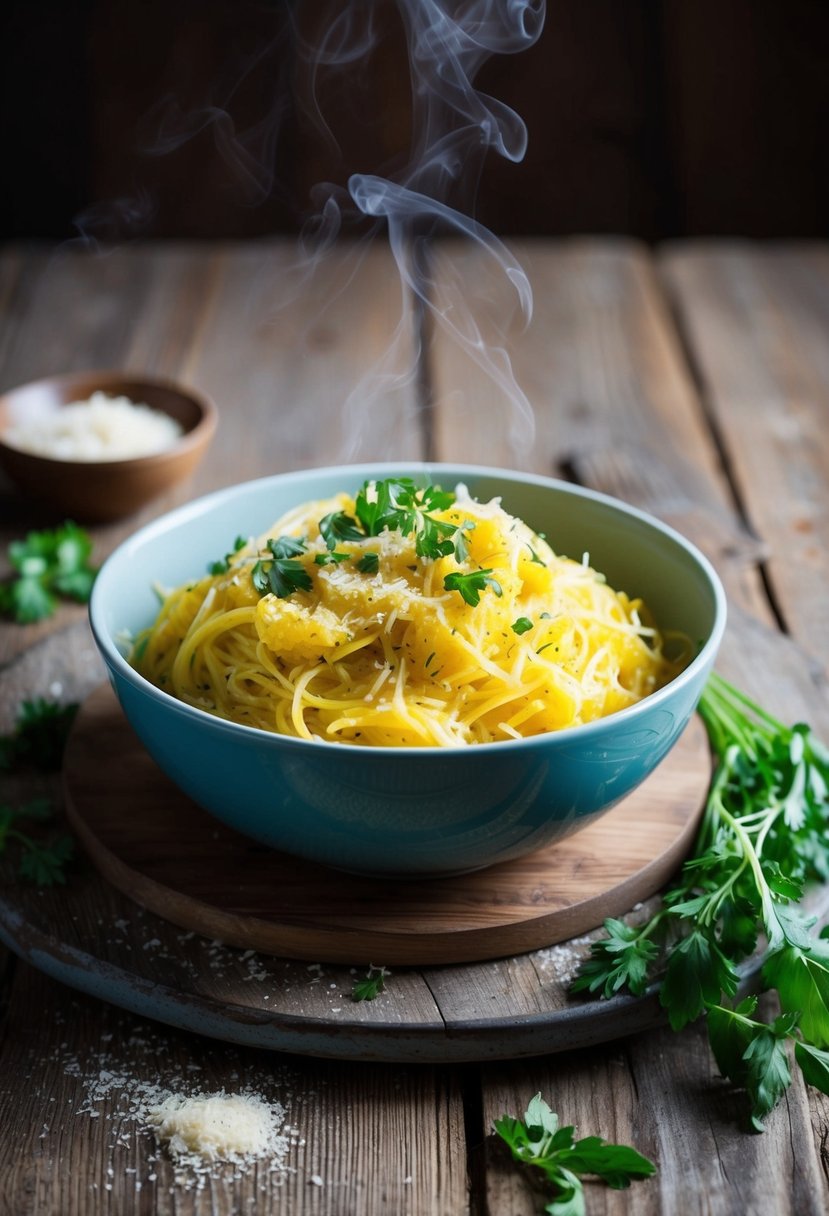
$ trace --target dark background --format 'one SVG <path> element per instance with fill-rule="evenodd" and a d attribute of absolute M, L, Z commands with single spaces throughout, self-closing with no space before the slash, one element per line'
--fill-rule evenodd
<path fill-rule="evenodd" d="M 4 237 L 66 239 L 81 230 L 93 236 L 225 237 L 296 230 L 310 211 L 309 190 L 319 180 L 344 184 L 350 172 L 393 166 L 410 143 L 411 115 L 405 49 L 392 4 L 365 0 L 259 0 L 88 0 L 84 3 L 15 0 L 5 8 L 0 66 L 3 179 L 0 220 Z M 477 217 L 500 233 L 628 233 L 648 240 L 705 234 L 806 237 L 826 235 L 829 210 L 829 4 L 825 0 L 550 0 L 545 29 L 537 46 L 519 56 L 494 58 L 481 70 L 477 85 L 516 108 L 529 125 L 529 151 L 519 166 L 488 156 L 477 199 Z M 386 34 L 382 47 L 356 69 L 318 74 L 318 89 L 340 149 L 324 137 L 309 108 L 309 69 L 298 47 L 349 9 L 357 15 L 373 7 Z M 176 108 L 189 137 L 173 149 L 169 118 Z M 234 149 L 235 169 L 217 150 Z"/>

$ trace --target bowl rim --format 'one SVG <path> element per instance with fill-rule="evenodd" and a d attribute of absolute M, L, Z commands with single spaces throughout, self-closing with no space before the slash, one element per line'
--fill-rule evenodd
<path fill-rule="evenodd" d="M 108 386 L 130 384 L 167 390 L 193 402 L 199 410 L 199 416 L 191 428 L 178 437 L 169 447 L 139 456 L 107 460 L 74 460 L 57 458 L 30 451 L 7 442 L 5 436 L 7 428 L 0 426 L 0 448 L 18 459 L 40 464 L 45 470 L 52 469 L 82 468 L 86 470 L 110 469 L 119 472 L 174 459 L 210 441 L 218 425 L 218 408 L 210 395 L 202 390 L 169 377 L 132 373 L 116 369 L 97 369 L 96 368 L 41 377 L 12 386 L 0 393 L 0 405 L 18 394 L 49 384 L 69 386 L 91 380 L 99 381 L 100 387 L 88 391 L 107 391 Z M 63 408 L 70 402 L 64 402 L 57 408 Z"/>
<path fill-rule="evenodd" d="M 519 739 L 508 739 L 462 746 L 377 747 L 339 744 L 345 756 L 409 756 L 420 754 L 433 758 L 453 754 L 477 755 L 482 751 L 504 754 L 509 751 L 590 739 L 612 731 L 619 723 L 630 724 L 657 708 L 697 677 L 701 669 L 713 663 L 725 631 L 728 605 L 723 585 L 711 562 L 688 538 L 653 515 L 610 495 L 558 479 L 502 467 L 413 460 L 318 466 L 269 475 L 224 487 L 173 509 L 132 533 L 105 559 L 94 582 L 88 610 L 91 629 L 97 646 L 112 672 L 167 709 L 203 726 L 250 740 L 266 741 L 304 750 L 320 746 L 337 745 L 337 741 L 298 738 L 227 720 L 191 705 L 151 683 L 127 662 L 103 622 L 102 600 L 105 594 L 109 569 L 129 555 L 131 549 L 242 493 L 269 483 L 300 483 L 308 477 L 342 474 L 360 482 L 377 475 L 440 475 L 441 470 L 450 470 L 454 478 L 487 477 L 563 491 L 612 508 L 665 535 L 686 551 L 705 575 L 714 600 L 714 621 L 708 637 L 684 670 L 670 682 L 633 705 L 593 721 Z"/>

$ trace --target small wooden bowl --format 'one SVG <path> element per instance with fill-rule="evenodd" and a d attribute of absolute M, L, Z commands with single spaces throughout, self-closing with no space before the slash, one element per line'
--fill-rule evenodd
<path fill-rule="evenodd" d="M 0 396 L 0 465 L 18 487 L 34 498 L 50 502 L 78 522 L 106 522 L 132 514 L 193 472 L 207 449 L 217 426 L 217 407 L 204 394 L 169 381 L 148 379 L 114 371 L 93 371 L 46 378 L 20 386 Z M 171 447 L 148 456 L 102 461 L 63 460 L 37 455 L 5 443 L 4 433 L 31 410 L 58 409 L 73 402 L 87 399 L 96 391 L 112 397 L 123 396 L 166 413 L 179 423 L 184 433 Z"/>

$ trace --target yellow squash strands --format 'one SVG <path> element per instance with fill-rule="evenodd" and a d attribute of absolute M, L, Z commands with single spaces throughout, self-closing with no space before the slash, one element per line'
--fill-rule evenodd
<path fill-rule="evenodd" d="M 641 601 L 616 592 L 587 564 L 556 556 L 545 541 L 503 510 L 498 499 L 481 505 L 459 487 L 452 506 L 430 512 L 431 518 L 462 528 L 469 554 L 419 558 L 414 536 L 386 530 L 375 536 L 337 541 L 333 559 L 318 522 L 332 511 L 354 515 L 355 501 L 345 495 L 300 506 L 281 518 L 261 540 L 249 543 L 228 559 L 228 569 L 170 592 L 153 627 L 137 641 L 132 661 L 139 672 L 183 701 L 226 719 L 286 735 L 374 746 L 452 746 L 526 737 L 591 721 L 635 703 L 674 676 L 683 664 L 664 657 L 662 637 L 648 621 Z M 281 596 L 257 591 L 251 575 L 257 561 L 268 562 L 267 538 L 300 537 L 305 545 L 292 560 L 309 587 Z M 478 573 L 478 604 L 467 603 L 459 590 L 444 587 L 446 575 Z"/>

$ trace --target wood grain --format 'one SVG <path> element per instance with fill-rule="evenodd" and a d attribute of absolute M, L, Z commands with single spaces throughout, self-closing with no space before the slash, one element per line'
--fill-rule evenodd
<path fill-rule="evenodd" d="M 538 414 L 537 440 L 514 447 L 501 402 L 486 379 L 435 336 L 411 403 L 435 407 L 414 418 L 396 391 L 388 406 L 401 435 L 385 426 L 387 450 L 358 453 L 467 459 L 557 473 L 620 495 L 670 521 L 705 548 L 726 583 L 732 613 L 719 667 L 788 719 L 808 718 L 829 736 L 825 666 L 825 401 L 827 392 L 826 249 L 675 246 L 660 263 L 628 241 L 580 241 L 522 246 L 536 293 L 536 320 L 526 335 L 503 324 L 510 302 L 469 252 L 460 263 L 467 298 L 500 331 Z M 796 1080 L 761 1138 L 740 1131 L 743 1097 L 715 1075 L 701 1027 L 676 1035 L 654 1029 L 625 1041 L 524 1063 L 441 1068 L 293 1059 L 294 1113 L 308 1145 L 289 1156 L 299 1172 L 278 1189 L 267 1176 L 237 1182 L 222 1173 L 197 1197 L 174 1184 L 167 1161 L 139 1193 L 127 1169 L 148 1161 L 149 1145 L 104 1102 L 98 1119 L 78 1115 L 85 1083 L 66 1067 L 71 1054 L 95 1068 L 104 1049 L 120 1068 L 145 1076 L 192 1074 L 213 1088 L 243 1079 L 276 1086 L 284 1059 L 166 1029 L 81 996 L 16 961 L 11 969 L 9 1016 L 0 1015 L 0 1127 L 0 1212 L 69 1216 L 124 1213 L 226 1216 L 249 1209 L 285 1213 L 529 1216 L 539 1206 L 525 1179 L 486 1139 L 488 1121 L 507 1110 L 518 1114 L 538 1088 L 580 1132 L 628 1139 L 659 1162 L 658 1179 L 617 1194 L 591 1183 L 588 1210 L 599 1213 L 810 1216 L 829 1208 L 825 1163 L 829 1100 Z M 0 257 L 0 385 L 98 363 L 193 378 L 217 398 L 225 418 L 209 464 L 181 497 L 296 463 L 322 463 L 348 452 L 341 402 L 393 333 L 400 311 L 387 260 L 368 265 L 353 297 L 335 293 L 336 325 L 323 324 L 325 275 L 300 292 L 270 280 L 292 257 L 271 242 L 260 246 L 142 247 L 98 259 L 13 249 Z M 12 897 L 33 932 L 15 948 L 29 958 L 60 923 L 72 965 L 94 952 L 112 967 L 129 952 L 142 995 L 161 987 L 179 998 L 191 984 L 203 1000 L 237 1007 L 239 1028 L 255 1024 L 266 995 L 276 1004 L 276 1020 L 330 1020 L 347 1009 L 351 1046 L 414 1019 L 442 1050 L 472 1045 L 478 1059 L 496 1059 L 503 1018 L 522 1034 L 527 1055 L 545 1052 L 544 1024 L 569 1007 L 565 977 L 577 961 L 562 947 L 461 967 L 396 970 L 377 1002 L 350 1003 L 350 969 L 252 956 L 198 936 L 164 947 L 160 921 L 105 885 L 81 860 L 66 891 L 39 892 L 15 882 L 13 859 L 5 859 L 0 881 L 4 917 Z M 1 630 L 4 730 L 21 695 L 61 684 L 62 696 L 82 698 L 100 680 L 80 608 L 66 608 L 44 625 Z M 4 541 L 48 520 L 0 486 Z M 628 1004 L 598 1006 L 613 1033 L 634 1029 Z M 172 501 L 123 526 L 95 532 L 98 559 L 131 528 Z M 293 435 L 270 421 L 269 402 L 285 389 Z M 301 317 L 279 329 L 280 304 L 293 300 Z M 111 1149 L 106 1131 L 124 1127 L 127 1145 Z"/>
<path fill-rule="evenodd" d="M 519 859 L 465 875 L 400 882 L 345 874 L 267 849 L 226 828 L 181 793 L 152 762 L 125 719 L 108 684 L 88 698 L 75 722 L 64 760 L 64 788 L 71 825 L 102 875 L 145 907 L 180 926 L 240 947 L 292 958 L 367 964 L 378 959 L 389 965 L 460 963 L 529 951 L 583 934 L 656 892 L 675 871 L 690 846 L 710 779 L 708 749 L 701 723 L 695 721 L 670 754 L 646 782 L 609 813 L 573 836 Z"/>
<path fill-rule="evenodd" d="M 825 607 L 829 575 L 829 253 L 823 246 L 761 247 L 749 244 L 722 247 L 702 243 L 664 252 L 660 265 L 679 319 L 693 352 L 703 397 L 722 445 L 722 452 L 750 527 L 765 540 L 767 554 L 764 564 L 775 605 L 788 630 L 804 640 L 829 673 L 829 613 Z"/>

